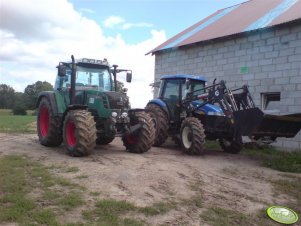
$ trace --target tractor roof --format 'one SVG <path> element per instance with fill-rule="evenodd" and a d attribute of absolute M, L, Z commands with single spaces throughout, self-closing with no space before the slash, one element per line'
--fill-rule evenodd
<path fill-rule="evenodd" d="M 207 79 L 202 76 L 190 75 L 184 74 L 182 75 L 166 75 L 161 77 L 162 81 L 164 79 L 189 79 L 201 81 L 207 82 Z"/>
<path fill-rule="evenodd" d="M 85 58 L 81 58 L 79 59 L 75 59 L 75 63 L 81 65 L 81 64 L 84 65 L 88 66 L 89 65 L 98 65 L 109 66 L 110 68 L 110 64 L 108 62 L 106 58 L 102 59 L 104 60 L 93 59 Z M 66 64 L 72 63 L 71 61 L 67 61 L 62 63 L 68 63 Z"/>

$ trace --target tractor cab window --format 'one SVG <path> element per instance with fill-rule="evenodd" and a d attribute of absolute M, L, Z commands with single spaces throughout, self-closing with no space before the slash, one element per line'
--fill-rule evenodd
<path fill-rule="evenodd" d="M 78 66 L 77 68 L 76 77 L 76 89 L 79 90 L 94 89 L 100 91 L 110 91 L 112 90 L 111 77 L 109 72 L 107 69 L 91 68 L 87 68 Z"/>
<path fill-rule="evenodd" d="M 191 91 L 195 93 L 192 94 L 195 95 L 199 95 L 204 94 L 205 90 L 204 91 L 205 83 L 206 82 L 195 80 L 191 80 Z M 197 92 L 194 92 L 195 90 Z"/>
<path fill-rule="evenodd" d="M 163 99 L 172 102 L 176 102 L 178 100 L 179 96 L 179 92 L 180 88 L 179 83 L 180 85 L 180 80 L 170 80 L 166 81 L 165 89 L 164 91 L 165 91 L 163 95 Z"/>
<path fill-rule="evenodd" d="M 163 100 L 167 105 L 169 110 L 170 116 L 171 121 L 176 122 L 178 122 L 180 118 L 179 116 L 180 112 L 179 106 L 180 94 L 180 85 L 181 83 L 184 84 L 182 79 L 174 79 L 172 80 L 166 80 L 165 86 L 162 94 L 163 94 L 162 98 Z"/>
<path fill-rule="evenodd" d="M 58 89 L 65 88 L 70 88 L 71 86 L 71 69 L 67 67 L 66 72 L 66 76 L 57 76 L 55 83 L 55 87 L 54 88 L 58 90 Z"/>

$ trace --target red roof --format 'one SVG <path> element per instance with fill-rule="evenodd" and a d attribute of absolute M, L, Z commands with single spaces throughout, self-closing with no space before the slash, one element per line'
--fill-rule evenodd
<path fill-rule="evenodd" d="M 174 48 L 200 42 L 218 38 L 260 29 L 269 27 L 293 21 L 301 18 L 301 0 L 251 0 L 234 6 L 219 10 L 206 18 L 195 24 L 171 38 L 148 53 L 154 53 L 166 49 Z"/>

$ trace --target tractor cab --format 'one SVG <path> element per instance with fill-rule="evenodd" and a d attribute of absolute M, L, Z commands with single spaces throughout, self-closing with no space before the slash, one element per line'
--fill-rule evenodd
<path fill-rule="evenodd" d="M 161 81 L 158 99 L 162 101 L 166 106 L 168 110 L 170 121 L 176 123 L 180 123 L 182 110 L 183 110 L 182 105 L 182 100 L 192 93 L 195 95 L 203 95 L 205 91 L 204 87 L 205 88 L 207 81 L 206 79 L 200 76 L 184 75 L 166 75 L 161 78 Z"/>
<path fill-rule="evenodd" d="M 80 59 L 82 60 L 77 60 L 76 65 L 75 89 L 79 91 L 82 90 L 110 91 L 112 91 L 113 86 L 112 85 L 112 81 L 109 64 L 106 60 L 102 61 L 98 60 L 97 61 L 93 60 L 93 62 L 88 59 Z M 55 89 L 58 90 L 66 88 L 71 88 L 71 87 L 72 62 L 66 63 L 61 62 L 58 67 L 58 75 L 55 84 Z"/>

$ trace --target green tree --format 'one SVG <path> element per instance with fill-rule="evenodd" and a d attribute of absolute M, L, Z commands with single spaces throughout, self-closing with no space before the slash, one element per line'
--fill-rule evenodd
<path fill-rule="evenodd" d="M 32 110 L 36 108 L 36 104 L 39 93 L 43 91 L 48 91 L 53 90 L 53 86 L 49 83 L 45 81 L 44 82 L 38 81 L 36 83 L 27 86 L 24 91 L 24 98 L 27 109 L 28 109 Z"/>
<path fill-rule="evenodd" d="M 9 109 L 11 109 L 14 105 L 14 96 L 15 90 L 11 87 L 8 85 L 4 84 L 0 84 L 0 108 Z"/>
<path fill-rule="evenodd" d="M 16 92 L 15 94 L 15 98 L 13 110 L 13 114 L 16 115 L 26 115 L 26 111 L 27 107 L 26 108 L 24 93 L 20 92 Z"/>

